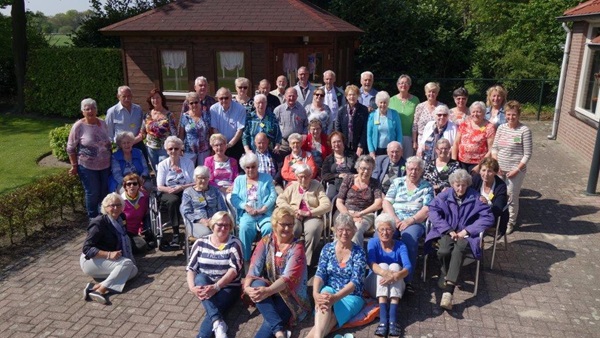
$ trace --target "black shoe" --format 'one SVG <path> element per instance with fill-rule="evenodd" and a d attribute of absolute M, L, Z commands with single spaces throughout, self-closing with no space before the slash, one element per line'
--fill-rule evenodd
<path fill-rule="evenodd" d="M 170 243 L 168 244 L 172 247 L 177 247 L 177 249 L 180 245 L 179 239 L 179 235 L 178 234 L 174 234 Z"/>
<path fill-rule="evenodd" d="M 406 283 L 405 288 L 405 293 L 411 295 L 415 293 L 415 290 L 411 283 Z"/>
<path fill-rule="evenodd" d="M 89 291 L 89 297 L 94 301 L 104 305 L 108 305 L 109 301 L 108 302 L 108 297 L 107 293 L 103 294 L 98 293 L 100 292 L 95 291 L 91 291 L 90 293 Z"/>
<path fill-rule="evenodd" d="M 388 333 L 388 324 L 386 323 L 380 323 L 377 328 L 375 332 L 375 335 L 382 337 L 387 337 Z"/>
<path fill-rule="evenodd" d="M 83 291 L 83 300 L 86 301 L 90 300 L 89 295 L 90 292 L 92 292 L 92 289 L 94 285 L 93 283 L 87 283 Z"/>
<path fill-rule="evenodd" d="M 397 337 L 401 336 L 402 330 L 399 324 L 395 322 L 391 322 L 389 325 L 389 336 L 396 337 Z"/>

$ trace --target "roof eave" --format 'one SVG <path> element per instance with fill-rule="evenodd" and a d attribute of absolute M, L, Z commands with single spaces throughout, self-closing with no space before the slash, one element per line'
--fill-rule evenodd
<path fill-rule="evenodd" d="M 148 35 L 161 36 L 204 35 L 202 36 L 221 35 L 228 33 L 235 33 L 236 36 L 254 36 L 258 35 L 267 36 L 302 35 L 317 36 L 325 36 L 332 35 L 331 31 L 223 31 L 205 31 L 183 30 L 179 31 L 175 30 L 171 30 L 167 31 L 163 30 L 154 31 L 144 30 L 124 30 L 120 31 L 112 30 L 99 30 L 103 35 L 112 36 L 144 36 Z M 349 31 L 333 32 L 337 36 L 344 36 L 361 35 L 365 32 L 359 29 L 358 31 Z"/>
<path fill-rule="evenodd" d="M 593 18 L 598 19 L 600 19 L 600 13 L 588 13 L 590 14 L 573 15 L 561 16 L 556 18 L 557 21 L 562 22 L 583 21 L 587 21 L 585 20 Z"/>

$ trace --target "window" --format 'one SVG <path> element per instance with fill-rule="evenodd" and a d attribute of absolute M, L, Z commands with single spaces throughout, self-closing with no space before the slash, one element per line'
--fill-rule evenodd
<path fill-rule="evenodd" d="M 162 87 L 164 92 L 188 92 L 188 77 L 187 56 L 187 52 L 184 50 L 163 50 L 161 54 Z"/>
<path fill-rule="evenodd" d="M 580 78 L 579 88 L 577 98 L 576 110 L 584 115 L 589 117 L 597 121 L 600 120 L 600 109 L 598 106 L 598 99 L 600 92 L 600 50 L 590 48 L 588 44 L 593 39 L 600 36 L 600 27 L 591 27 L 586 42 L 582 67 L 582 72 Z"/>
<path fill-rule="evenodd" d="M 235 93 L 235 79 L 239 77 L 246 77 L 245 74 L 246 66 L 245 68 L 244 52 L 238 51 L 224 51 L 220 52 L 217 52 L 216 56 L 217 72 L 217 88 L 224 87 L 228 88 Z"/>

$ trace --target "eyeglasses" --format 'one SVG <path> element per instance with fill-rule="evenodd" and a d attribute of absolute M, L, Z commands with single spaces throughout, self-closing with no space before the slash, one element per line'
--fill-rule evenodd
<path fill-rule="evenodd" d="M 224 228 L 230 227 L 230 224 L 228 223 L 215 223 L 214 225 L 215 227 Z"/>
<path fill-rule="evenodd" d="M 241 89 L 248 89 L 248 87 L 246 86 L 239 86 L 236 88 Z"/>
<path fill-rule="evenodd" d="M 138 186 L 138 182 L 134 181 L 130 182 L 126 182 L 125 185 L 128 186 Z"/>
<path fill-rule="evenodd" d="M 325 94 L 315 93 L 314 96 L 317 97 L 323 97 L 324 95 Z"/>
<path fill-rule="evenodd" d="M 376 230 L 380 233 L 388 233 L 393 231 L 392 229 L 387 227 L 382 227 L 384 228 L 379 228 Z"/>
<path fill-rule="evenodd" d="M 170 147 L 172 148 L 167 148 L 167 150 L 171 151 L 176 150 L 180 150 L 180 148 L 174 147 Z"/>
<path fill-rule="evenodd" d="M 284 228 L 287 227 L 289 228 L 294 226 L 296 224 L 292 223 L 278 223 L 280 226 Z"/>
<path fill-rule="evenodd" d="M 339 233 L 346 233 L 348 234 L 354 232 L 350 229 L 344 228 L 340 229 L 336 229 L 336 232 Z"/>
<path fill-rule="evenodd" d="M 367 171 L 372 169 L 369 167 L 359 167 L 358 170 L 361 171 Z"/>
<path fill-rule="evenodd" d="M 120 204 L 111 204 L 107 205 L 107 207 L 112 208 L 118 208 L 122 207 L 122 204 L 118 203 Z"/>
<path fill-rule="evenodd" d="M 225 101 L 229 100 L 229 97 L 219 97 L 218 100 L 221 101 Z"/>
<path fill-rule="evenodd" d="M 191 105 L 195 105 L 199 103 L 199 101 L 192 101 L 188 103 Z"/>
<path fill-rule="evenodd" d="M 257 167 L 256 165 L 252 166 L 245 166 L 245 169 L 253 169 Z"/>

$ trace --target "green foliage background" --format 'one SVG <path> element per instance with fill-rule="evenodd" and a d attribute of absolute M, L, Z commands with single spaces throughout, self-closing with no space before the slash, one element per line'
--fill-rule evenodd
<path fill-rule="evenodd" d="M 67 117 L 80 117 L 80 104 L 82 99 L 90 97 L 97 101 L 99 113 L 103 112 L 116 102 L 116 88 L 123 83 L 123 75 L 120 49 L 79 48 L 45 48 L 45 49 L 30 50 L 28 63 L 26 97 L 26 108 L 28 112 Z"/>

